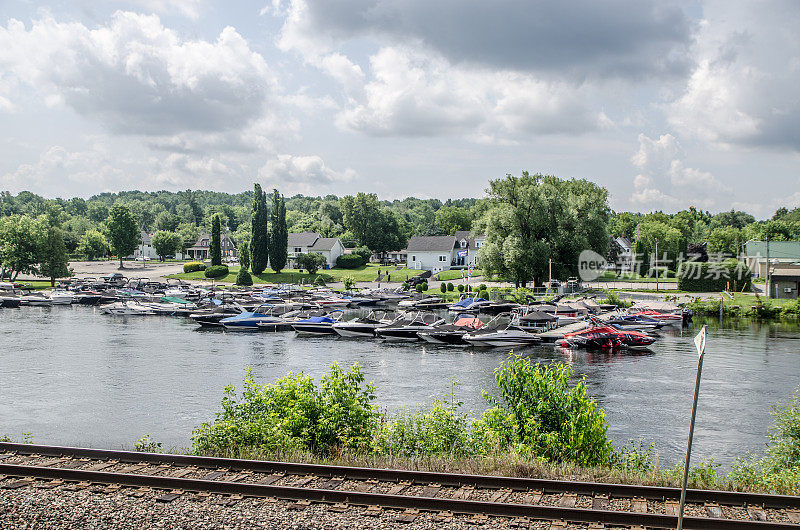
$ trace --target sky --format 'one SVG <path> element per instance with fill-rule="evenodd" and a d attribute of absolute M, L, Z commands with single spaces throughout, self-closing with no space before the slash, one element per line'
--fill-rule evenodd
<path fill-rule="evenodd" d="M 483 197 L 489 180 L 526 171 L 588 179 L 608 188 L 614 210 L 673 212 L 691 206 L 715 212 L 737 208 L 764 219 L 781 206 L 800 207 L 800 3 L 792 0 L 761 2 L 632 0 L 537 2 L 526 0 L 276 0 L 217 2 L 210 0 L 83 0 L 47 2 L 4 0 L 0 3 L 0 189 L 17 193 L 25 189 L 49 197 L 89 196 L 106 191 L 207 189 L 239 193 L 257 182 L 288 195 L 373 192 L 383 199 Z"/>

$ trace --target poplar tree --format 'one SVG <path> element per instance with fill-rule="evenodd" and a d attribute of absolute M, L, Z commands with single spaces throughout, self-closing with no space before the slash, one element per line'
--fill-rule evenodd
<path fill-rule="evenodd" d="M 210 250 L 211 266 L 222 265 L 221 252 L 221 233 L 220 218 L 219 214 L 215 214 L 212 218 L 212 228 Z"/>
<path fill-rule="evenodd" d="M 284 198 L 275 188 L 273 194 L 273 202 L 271 216 L 270 253 L 270 266 L 277 274 L 286 266 L 288 255 L 288 232 L 286 220 L 286 210 Z"/>
<path fill-rule="evenodd" d="M 268 215 L 266 200 L 266 195 L 263 191 L 260 185 L 256 183 L 254 186 L 254 196 L 252 220 L 252 232 L 250 249 L 251 255 L 251 269 L 254 275 L 260 274 L 266 269 L 269 259 L 269 238 Z"/>

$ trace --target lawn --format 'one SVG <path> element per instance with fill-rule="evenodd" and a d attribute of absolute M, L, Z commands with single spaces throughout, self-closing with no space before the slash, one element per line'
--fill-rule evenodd
<path fill-rule="evenodd" d="M 457 279 L 461 279 L 461 269 L 452 269 L 451 270 L 443 271 L 436 275 L 436 279 L 443 281 L 447 281 Z M 472 277 L 483 276 L 483 271 L 480 269 L 473 269 L 471 275 Z M 465 275 L 468 271 L 464 271 Z"/>
<path fill-rule="evenodd" d="M 404 268 L 396 271 L 388 267 L 375 264 L 369 264 L 355 269 L 337 269 L 321 270 L 312 275 L 295 269 L 289 269 L 276 273 L 269 269 L 260 275 L 253 275 L 254 284 L 305 283 L 313 282 L 320 278 L 327 283 L 341 281 L 345 277 L 350 276 L 359 282 L 376 281 L 379 269 L 384 275 L 382 281 L 387 281 L 385 273 L 391 269 L 392 283 L 399 283 L 406 280 L 406 277 L 414 277 L 423 271 Z M 182 273 L 169 276 L 169 278 L 197 281 L 211 281 L 204 276 L 203 270 L 190 273 Z M 234 283 L 238 274 L 239 266 L 230 266 L 228 275 L 214 281 Z"/>

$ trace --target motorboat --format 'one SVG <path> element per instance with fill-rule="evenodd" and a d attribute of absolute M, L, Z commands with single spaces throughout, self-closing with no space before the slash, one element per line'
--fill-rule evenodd
<path fill-rule="evenodd" d="M 613 326 L 619 329 L 639 331 L 649 331 L 656 330 L 671 324 L 666 321 L 660 321 L 648 316 L 638 315 L 620 315 L 606 321 L 606 324 Z"/>
<path fill-rule="evenodd" d="M 376 337 L 376 328 L 388 326 L 398 318 L 398 314 L 393 312 L 373 311 L 366 316 L 347 321 L 334 323 L 332 327 L 337 334 L 343 337 Z"/>
<path fill-rule="evenodd" d="M 155 315 L 156 313 L 154 308 L 137 301 L 129 300 L 116 302 L 102 306 L 101 311 L 106 314 L 119 315 L 135 315 L 139 316 L 144 315 Z"/>
<path fill-rule="evenodd" d="M 663 312 L 648 309 L 630 313 L 631 315 L 641 317 L 647 317 L 657 321 L 675 325 L 680 325 L 683 323 L 684 317 L 682 313 L 668 312 Z"/>
<path fill-rule="evenodd" d="M 452 324 L 442 324 L 429 331 L 422 331 L 418 332 L 418 336 L 427 342 L 438 344 L 444 344 L 458 346 L 464 346 L 468 344 L 464 340 L 464 336 L 469 332 L 480 329 L 484 323 L 476 317 L 470 314 L 464 314 L 458 316 Z"/>
<path fill-rule="evenodd" d="M 282 331 L 291 331 L 295 328 L 291 327 L 296 321 L 314 317 L 318 317 L 325 316 L 326 311 L 320 308 L 306 309 L 298 309 L 294 305 L 287 303 L 287 304 L 276 306 L 267 312 L 268 318 L 263 319 L 258 322 L 257 326 L 259 330 L 275 332 Z"/>
<path fill-rule="evenodd" d="M 477 347 L 493 348 L 500 347 L 522 347 L 534 345 L 540 343 L 542 339 L 535 334 L 524 330 L 518 324 L 518 317 L 512 317 L 507 314 L 502 314 L 497 316 L 485 326 L 478 330 L 465 334 L 463 340 L 472 346 Z"/>
<path fill-rule="evenodd" d="M 18 308 L 22 305 L 22 301 L 19 297 L 11 295 L 2 295 L 0 298 L 0 307 L 5 308 Z"/>
<path fill-rule="evenodd" d="M 275 306 L 268 304 L 263 304 L 256 307 L 251 311 L 244 311 L 237 315 L 221 319 L 219 323 L 224 326 L 226 330 L 247 331 L 256 331 L 260 329 L 259 323 L 272 324 L 282 320 L 282 315 L 294 310 L 285 305 Z"/>
<path fill-rule="evenodd" d="M 450 304 L 438 296 L 424 295 L 421 297 L 403 300 L 398 303 L 398 308 L 408 310 L 412 309 L 419 310 L 432 310 L 448 308 Z"/>
<path fill-rule="evenodd" d="M 497 301 L 491 301 L 491 303 L 483 305 L 479 308 L 481 313 L 489 315 L 495 315 L 512 312 L 516 309 L 521 307 L 521 305 L 515 302 L 507 300 L 501 300 Z"/>
<path fill-rule="evenodd" d="M 375 332 L 377 337 L 387 340 L 398 341 L 414 341 L 419 340 L 418 332 L 432 331 L 438 325 L 443 324 L 446 320 L 431 312 L 419 312 L 400 319 L 387 326 L 376 328 Z"/>
<path fill-rule="evenodd" d="M 314 316 L 296 321 L 292 324 L 292 328 L 299 334 L 328 335 L 335 335 L 336 331 L 333 329 L 333 325 L 339 321 L 343 314 L 343 310 L 334 310 L 323 316 Z"/>
<path fill-rule="evenodd" d="M 224 327 L 220 320 L 238 315 L 244 310 L 239 306 L 237 306 L 220 304 L 214 307 L 199 310 L 188 315 L 188 317 L 203 327 Z"/>
<path fill-rule="evenodd" d="M 638 331 L 628 330 L 623 330 L 605 324 L 595 326 L 579 331 L 565 334 L 564 338 L 556 342 L 559 346 L 565 347 L 608 350 L 623 349 L 639 349 L 648 347 L 656 341 L 655 337 Z"/>
<path fill-rule="evenodd" d="M 41 294 L 28 294 L 20 297 L 21 304 L 31 306 L 50 307 L 53 305 L 53 301 L 48 297 L 46 297 Z"/>
<path fill-rule="evenodd" d="M 549 330 L 557 326 L 559 319 L 554 315 L 536 310 L 528 310 L 518 317 L 518 326 L 522 329 L 529 332 L 535 333 Z"/>
<path fill-rule="evenodd" d="M 491 306 L 492 302 L 483 298 L 477 297 L 466 297 L 453 304 L 449 307 L 449 311 L 458 313 L 463 312 L 477 312 L 481 311 L 483 307 Z"/>
<path fill-rule="evenodd" d="M 54 306 L 55 305 L 71 305 L 74 301 L 74 297 L 73 293 L 65 290 L 53 290 L 50 295 L 50 298 Z"/>

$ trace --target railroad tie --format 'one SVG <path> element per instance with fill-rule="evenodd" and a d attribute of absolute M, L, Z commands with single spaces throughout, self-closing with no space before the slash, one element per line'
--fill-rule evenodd
<path fill-rule="evenodd" d="M 377 486 L 378 481 L 373 479 L 368 480 L 359 482 L 355 485 L 354 490 L 358 492 L 369 492 L 376 484 Z"/>
<path fill-rule="evenodd" d="M 419 514 L 419 510 L 411 508 L 407 508 L 400 514 L 393 519 L 397 522 L 408 523 L 412 523 L 417 518 Z"/>
<path fill-rule="evenodd" d="M 442 486 L 439 484 L 434 483 L 426 485 L 419 496 L 426 497 L 434 497 L 438 494 Z"/>
<path fill-rule="evenodd" d="M 141 498 L 147 495 L 152 491 L 150 487 L 143 487 L 137 489 L 133 491 L 132 495 L 136 498 Z"/>
<path fill-rule="evenodd" d="M 679 511 L 679 501 L 673 500 L 665 500 L 665 514 L 668 515 L 677 516 Z"/>
<path fill-rule="evenodd" d="M 543 496 L 543 490 L 531 490 L 526 493 L 523 499 L 523 503 L 526 504 L 535 505 L 540 503 Z"/>
<path fill-rule="evenodd" d="M 51 480 L 42 482 L 37 482 L 35 485 L 36 488 L 41 489 L 52 489 L 59 486 L 63 484 L 63 480 L 58 479 Z"/>
<path fill-rule="evenodd" d="M 370 505 L 363 511 L 363 515 L 371 517 L 376 517 L 381 515 L 382 511 L 381 507 L 376 505 Z"/>
<path fill-rule="evenodd" d="M 642 513 L 647 513 L 647 499 L 639 497 L 633 497 L 631 504 L 631 508 L 633 512 Z"/>
<path fill-rule="evenodd" d="M 766 513 L 762 506 L 758 506 L 752 505 L 747 507 L 748 514 L 752 520 L 759 521 L 766 521 Z"/>
<path fill-rule="evenodd" d="M 303 510 L 309 506 L 310 506 L 311 502 L 310 500 L 297 500 L 297 501 L 290 503 L 287 508 L 290 510 L 299 510 L 297 511 Z"/>
<path fill-rule="evenodd" d="M 324 489 L 329 490 L 337 489 L 344 481 L 344 479 L 340 477 L 334 477 L 327 480 L 320 485 L 320 489 Z"/>
<path fill-rule="evenodd" d="M 510 523 L 510 527 L 521 528 L 529 528 L 531 523 L 530 519 L 523 517 L 518 517 L 513 519 Z"/>
<path fill-rule="evenodd" d="M 565 507 L 570 508 L 575 507 L 577 500 L 577 494 L 571 493 L 565 493 L 559 498 L 557 505 L 560 507 Z"/>
<path fill-rule="evenodd" d="M 304 486 L 308 484 L 313 481 L 315 477 L 312 475 L 306 475 L 301 477 L 297 478 L 293 485 L 294 486 Z"/>
<path fill-rule="evenodd" d="M 148 464 L 138 464 L 126 467 L 119 471 L 120 473 L 125 474 L 131 474 L 136 473 L 149 466 L 146 465 Z"/>
<path fill-rule="evenodd" d="M 474 491 L 474 486 L 468 485 L 464 485 L 454 492 L 453 497 L 455 499 L 467 500 Z"/>
<path fill-rule="evenodd" d="M 706 503 L 704 507 L 706 512 L 710 517 L 717 518 L 723 518 L 723 512 L 721 507 L 716 503 Z"/>
<path fill-rule="evenodd" d="M 504 488 L 505 489 L 496 490 L 490 497 L 490 502 L 505 502 L 511 494 L 513 490 Z"/>
<path fill-rule="evenodd" d="M 3 460 L 11 457 L 15 455 L 12 453 L 3 453 L 5 454 L 0 454 L 0 460 Z"/>
<path fill-rule="evenodd" d="M 266 485 L 270 485 L 274 483 L 283 478 L 284 478 L 285 474 L 281 473 L 275 473 L 265 477 L 265 478 L 260 481 L 260 484 Z"/>
<path fill-rule="evenodd" d="M 189 466 L 191 467 L 185 467 L 181 468 L 174 472 L 170 474 L 171 477 L 176 478 L 182 478 L 190 474 L 195 471 L 196 471 L 196 468 Z"/>
<path fill-rule="evenodd" d="M 50 459 L 43 462 L 37 465 L 44 467 L 51 467 L 56 466 L 68 461 L 70 459 L 66 458 L 53 458 L 55 459 Z"/>
<path fill-rule="evenodd" d="M 444 511 L 436 513 L 432 516 L 433 521 L 438 522 L 451 522 L 453 518 L 453 513 L 450 511 Z"/>
<path fill-rule="evenodd" d="M 481 513 L 477 513 L 465 521 L 469 524 L 482 525 L 487 523 L 488 519 L 488 515 Z"/>
<path fill-rule="evenodd" d="M 2 488 L 5 489 L 11 490 L 29 486 L 34 483 L 34 479 L 21 479 L 9 483 L 3 484 Z"/>
<path fill-rule="evenodd" d="M 550 526 L 550 530 L 566 530 L 568 527 L 567 522 L 562 520 L 558 520 L 560 521 L 555 521 L 551 522 Z"/>
<path fill-rule="evenodd" d="M 72 483 L 64 488 L 68 491 L 79 491 L 87 488 L 91 485 L 89 482 L 85 481 L 80 481 L 82 482 Z"/>
<path fill-rule="evenodd" d="M 348 511 L 349 509 L 349 505 L 345 503 L 338 503 L 328 506 L 328 510 L 334 512 L 338 513 L 342 513 Z"/>
<path fill-rule="evenodd" d="M 599 510 L 606 510 L 609 503 L 609 499 L 608 495 L 602 494 L 598 494 L 593 497 L 592 504 L 592 509 Z"/>
<path fill-rule="evenodd" d="M 800 524 L 800 510 L 787 510 L 786 513 L 788 518 L 790 522 Z"/>
<path fill-rule="evenodd" d="M 393 495 L 397 495 L 407 488 L 411 486 L 411 481 L 401 481 L 391 487 L 388 494 Z"/>
<path fill-rule="evenodd" d="M 86 469 L 89 471 L 101 471 L 108 468 L 113 466 L 115 464 L 111 462 L 101 462 L 96 464 L 95 464 Z"/>
<path fill-rule="evenodd" d="M 202 477 L 200 478 L 203 480 L 215 480 L 223 476 L 228 471 L 226 470 L 216 470 L 218 471 L 213 471 L 209 473 Z"/>
<path fill-rule="evenodd" d="M 589 524 L 588 529 L 589 530 L 604 530 L 605 528 L 604 524 L 602 523 L 594 522 Z"/>

